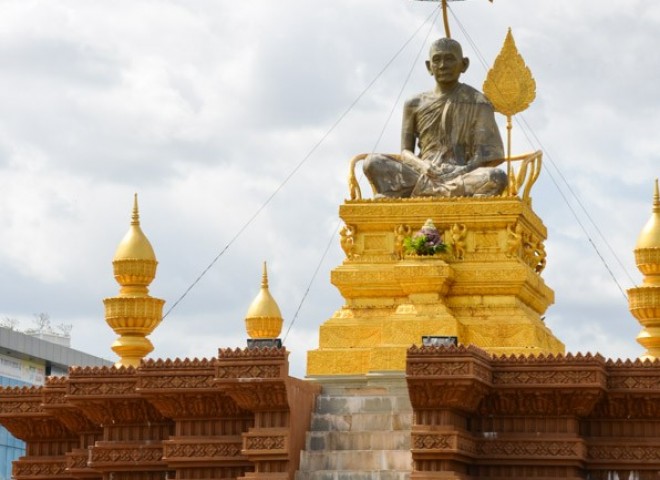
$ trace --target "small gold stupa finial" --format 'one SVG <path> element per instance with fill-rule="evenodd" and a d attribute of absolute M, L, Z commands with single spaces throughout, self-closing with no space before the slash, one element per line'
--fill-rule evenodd
<path fill-rule="evenodd" d="M 658 179 L 655 179 L 652 214 L 640 233 L 636 245 L 636 249 L 654 248 L 660 248 L 660 196 L 658 184 Z"/>
<path fill-rule="evenodd" d="M 121 241 L 116 250 L 114 258 L 115 261 L 121 260 L 132 259 L 147 260 L 154 263 L 154 275 L 155 273 L 155 265 L 157 264 L 155 254 L 151 244 L 140 227 L 137 192 L 134 196 L 134 200 L 131 221 L 129 229 Z"/>
<path fill-rule="evenodd" d="M 264 261 L 261 285 L 261 289 L 249 307 L 245 319 L 247 332 L 249 337 L 253 339 L 274 339 L 278 337 L 282 329 L 283 319 L 278 304 L 269 292 L 268 284 L 267 265 Z"/>
<path fill-rule="evenodd" d="M 118 296 L 104 299 L 106 323 L 120 336 L 112 345 L 112 349 L 121 359 L 115 366 L 138 366 L 142 358 L 154 349 L 147 337 L 161 321 L 164 300 L 151 297 L 148 293 L 148 287 L 155 277 L 157 262 L 152 246 L 140 227 L 137 194 L 135 194 L 131 222 L 129 229 L 117 248 L 113 261 L 114 276 L 121 288 Z"/>
<path fill-rule="evenodd" d="M 637 341 L 647 349 L 641 359 L 651 359 L 660 358 L 660 195 L 658 185 L 658 178 L 654 185 L 653 207 L 651 216 L 641 231 L 634 251 L 637 267 L 644 276 L 643 284 L 628 290 L 629 306 L 631 312 L 644 327 L 637 337 Z"/>

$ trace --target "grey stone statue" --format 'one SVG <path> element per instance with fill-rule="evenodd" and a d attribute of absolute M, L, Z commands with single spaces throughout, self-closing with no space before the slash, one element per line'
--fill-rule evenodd
<path fill-rule="evenodd" d="M 376 198 L 399 198 L 417 196 L 459 197 L 464 196 L 495 196 L 503 192 L 507 184 L 506 172 L 488 165 L 504 159 L 504 150 L 500 134 L 494 118 L 494 108 L 483 94 L 471 87 L 459 82 L 460 75 L 466 71 L 469 65 L 469 59 L 463 56 L 461 45 L 453 39 L 443 37 L 432 44 L 426 66 L 430 74 L 435 78 L 436 88 L 432 91 L 421 93 L 408 100 L 404 105 L 402 132 L 402 152 L 400 156 L 373 153 L 364 160 L 364 171 L 376 193 Z M 419 153 L 415 154 L 415 143 L 418 143 Z"/>

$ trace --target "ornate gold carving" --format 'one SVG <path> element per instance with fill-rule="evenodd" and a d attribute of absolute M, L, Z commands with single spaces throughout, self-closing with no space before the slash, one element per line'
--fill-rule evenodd
<path fill-rule="evenodd" d="M 465 256 L 467 229 L 466 224 L 459 224 L 457 223 L 452 226 L 450 230 L 451 244 L 452 252 L 455 258 L 459 260 L 463 260 Z"/>
<path fill-rule="evenodd" d="M 349 225 L 344 225 L 340 231 L 340 243 L 341 247 L 345 254 L 348 259 L 352 259 L 355 254 L 355 232 L 356 234 L 355 226 Z"/>
<path fill-rule="evenodd" d="M 340 218 L 354 231 L 353 244 L 360 253 L 333 270 L 330 279 L 345 299 L 345 305 L 320 327 L 319 349 L 308 353 L 308 375 L 361 374 L 385 365 L 390 369 L 402 370 L 405 351 L 413 343 L 420 343 L 422 335 L 453 335 L 462 343 L 475 343 L 498 353 L 560 353 L 564 348 L 539 318 L 553 301 L 553 294 L 538 274 L 545 263 L 544 239 L 547 231 L 526 201 L 511 197 L 377 200 L 349 201 L 340 206 Z M 413 229 L 409 226 L 423 224 L 427 218 L 440 219 L 437 223 L 453 253 L 430 257 L 403 256 L 403 239 Z M 522 232 L 528 236 L 528 261 L 523 261 Z M 511 244 L 510 233 L 517 233 L 521 237 Z M 404 319 L 413 323 L 396 324 Z"/>
<path fill-rule="evenodd" d="M 660 286 L 649 287 L 647 286 L 643 286 L 628 290 L 629 298 L 629 308 L 634 316 L 639 320 L 660 320 Z"/>
<path fill-rule="evenodd" d="M 637 266 L 641 273 L 646 276 L 660 276 L 660 247 L 649 247 L 651 248 L 636 249 L 634 253 Z"/>
<path fill-rule="evenodd" d="M 537 273 L 539 274 L 545 269 L 547 254 L 542 240 L 529 232 L 523 232 L 522 237 L 522 260 L 533 269 Z"/>
<path fill-rule="evenodd" d="M 149 260 L 128 258 L 130 259 L 124 259 L 113 261 L 113 267 L 116 279 L 120 285 L 136 284 L 143 284 L 148 285 L 155 277 L 157 266 L 157 260 Z"/>
<path fill-rule="evenodd" d="M 355 174 L 355 167 L 358 162 L 364 160 L 369 154 L 358 154 L 351 159 L 349 169 L 348 185 L 349 189 L 349 196 L 350 200 L 362 200 L 361 188 Z"/>
<path fill-rule="evenodd" d="M 320 333 L 324 345 L 328 347 L 342 348 L 353 347 L 374 347 L 380 344 L 382 339 L 380 325 L 326 325 L 321 327 Z"/>
<path fill-rule="evenodd" d="M 493 105 L 495 110 L 507 117 L 507 172 L 509 179 L 509 188 L 504 195 L 515 196 L 524 183 L 523 200 L 528 201 L 531 188 L 540 174 L 542 153 L 538 152 L 515 157 L 511 156 L 511 142 L 512 116 L 527 109 L 536 96 L 536 83 L 529 69 L 517 49 L 510 29 L 509 29 L 502 48 L 486 78 L 483 87 L 483 91 Z M 518 174 L 513 174 L 512 160 L 522 160 Z"/>
<path fill-rule="evenodd" d="M 363 247 L 365 253 L 382 252 L 386 251 L 386 240 L 385 235 L 381 234 L 364 234 L 363 237 L 364 246 Z"/>
<path fill-rule="evenodd" d="M 307 375 L 333 375 L 356 374 L 363 374 L 369 372 L 370 356 L 370 349 L 362 348 L 353 348 L 351 349 L 327 349 L 313 350 L 308 352 L 307 363 Z"/>
<path fill-rule="evenodd" d="M 138 298 L 113 297 L 105 300 L 107 322 L 117 333 L 128 334 L 132 334 L 137 331 L 152 330 L 160 323 L 160 316 L 162 316 L 162 308 L 164 304 L 163 300 L 150 297 Z"/>
<path fill-rule="evenodd" d="M 547 263 L 547 253 L 544 246 L 543 242 L 539 239 L 536 244 L 534 254 L 535 254 L 536 262 L 534 269 L 537 274 L 541 274 L 545 268 Z"/>
<path fill-rule="evenodd" d="M 521 197 L 523 201 L 530 202 L 530 193 L 533 186 L 537 180 L 542 169 L 542 151 L 537 151 L 513 157 L 511 157 L 510 161 L 521 161 L 517 174 L 513 175 L 513 170 L 511 167 L 510 187 L 511 193 L 518 193 L 522 187 L 523 191 Z M 516 182 L 514 184 L 512 180 Z"/>
<path fill-rule="evenodd" d="M 397 226 L 394 230 L 395 237 L 394 241 L 394 245 L 395 257 L 400 260 L 404 258 L 405 251 L 404 244 L 405 238 L 410 236 L 412 233 L 412 228 L 408 225 L 402 224 Z"/>
<path fill-rule="evenodd" d="M 506 248 L 505 252 L 508 257 L 519 256 L 523 241 L 523 229 L 522 225 L 518 222 L 516 222 L 507 226 L 507 233 Z"/>
<path fill-rule="evenodd" d="M 536 97 L 536 83 L 530 71 L 517 49 L 510 29 L 509 29 L 502 48 L 486 78 L 482 89 L 496 111 L 506 116 L 512 116 L 527 109 Z"/>
<path fill-rule="evenodd" d="M 527 344 L 540 344 L 537 333 L 537 329 L 532 325 L 522 324 L 478 325 L 471 326 L 468 336 L 470 342 L 485 347 L 522 345 Z"/>

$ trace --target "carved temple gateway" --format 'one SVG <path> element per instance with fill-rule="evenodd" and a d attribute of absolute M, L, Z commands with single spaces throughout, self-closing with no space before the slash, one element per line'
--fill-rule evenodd
<path fill-rule="evenodd" d="M 546 227 L 532 209 L 531 188 L 540 171 L 541 153 L 507 158 L 507 188 L 501 195 L 468 197 L 364 198 L 351 180 L 351 199 L 341 205 L 339 213 L 345 224 L 339 240 L 347 257 L 330 276 L 346 302 L 320 328 L 319 347 L 308 352 L 307 379 L 289 377 L 288 351 L 278 343 L 283 318 L 270 292 L 265 264 L 260 293 L 247 311 L 248 348 L 219 348 L 217 357 L 200 359 L 146 359 L 153 347 L 147 336 L 161 323 L 163 300 L 149 296 L 148 287 L 156 275 L 157 260 L 150 242 L 141 230 L 136 198 L 131 225 L 113 259 L 114 274 L 120 288 L 118 296 L 105 299 L 106 321 L 119 336 L 111 347 L 120 358 L 114 367 L 72 367 L 67 377 L 50 377 L 42 387 L 5 388 L 0 391 L 0 424 L 26 443 L 26 454 L 12 465 L 15 480 L 161 480 L 165 479 L 316 480 L 638 479 L 660 479 L 660 196 L 656 179 L 651 218 L 640 234 L 634 253 L 645 282 L 629 291 L 630 312 L 644 327 L 637 339 L 647 350 L 639 360 L 608 360 L 597 354 L 565 354 L 563 345 L 544 323 L 543 316 L 555 298 L 544 280 Z M 409 247 L 414 231 L 432 224 L 444 241 L 444 249 L 431 256 L 411 252 Z"/>

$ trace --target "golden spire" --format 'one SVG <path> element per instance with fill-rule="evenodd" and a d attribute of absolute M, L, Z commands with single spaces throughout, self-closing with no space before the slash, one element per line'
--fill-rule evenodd
<path fill-rule="evenodd" d="M 140 226 L 137 193 L 134 196 L 134 202 L 132 216 L 132 220 L 128 231 L 118 246 L 115 253 L 114 260 L 133 259 L 151 260 L 156 261 L 155 253 L 149 241 L 142 231 Z"/>
<path fill-rule="evenodd" d="M 655 179 L 654 192 L 654 198 L 652 214 L 648 221 L 642 230 L 637 240 L 636 249 L 660 248 L 660 196 L 658 184 L 658 179 Z"/>
<path fill-rule="evenodd" d="M 264 262 L 262 276 L 261 289 L 249 307 L 245 319 L 247 332 L 250 338 L 255 339 L 274 339 L 278 337 L 281 331 L 283 320 L 279 307 L 277 303 L 270 293 L 268 287 L 268 279 L 266 262 Z"/>
<path fill-rule="evenodd" d="M 628 290 L 629 306 L 631 312 L 644 327 L 638 336 L 636 340 L 648 350 L 640 357 L 649 359 L 660 358 L 660 197 L 658 185 L 658 179 L 655 179 L 652 215 L 640 233 L 634 252 L 637 266 L 644 277 L 643 285 Z"/>
<path fill-rule="evenodd" d="M 148 287 L 155 277 L 157 264 L 156 258 L 151 244 L 140 228 L 137 194 L 135 193 L 131 224 L 128 231 L 118 246 L 113 261 L 114 276 L 120 287 L 119 296 L 104 299 L 106 323 L 120 336 L 112 345 L 112 349 L 121 359 L 115 366 L 138 366 L 142 358 L 154 349 L 147 337 L 161 321 L 164 300 L 151 297 L 148 293 Z"/>

